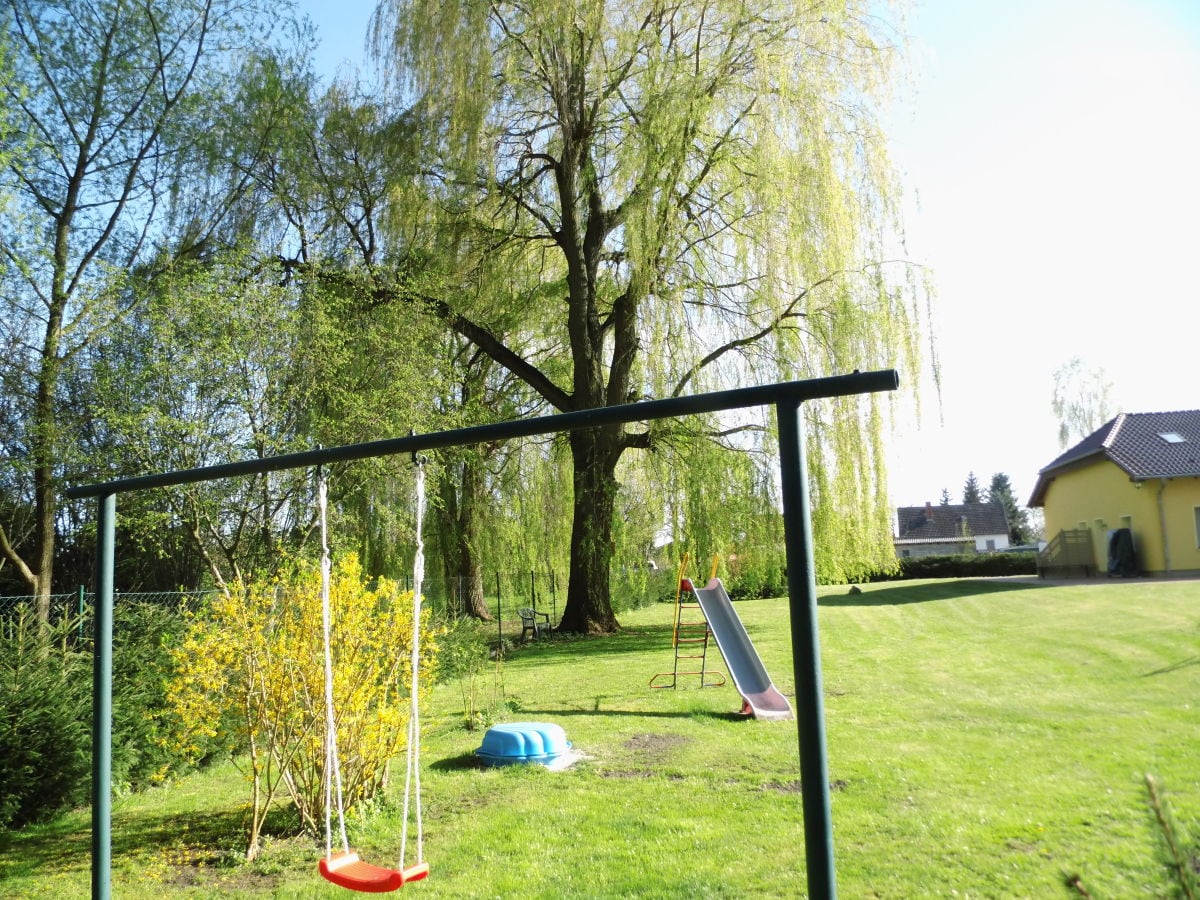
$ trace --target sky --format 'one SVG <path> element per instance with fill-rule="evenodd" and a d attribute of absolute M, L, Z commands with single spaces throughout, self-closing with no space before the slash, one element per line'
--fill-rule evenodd
<path fill-rule="evenodd" d="M 905 395 L 894 397 L 895 434 L 888 444 L 892 505 L 938 503 L 944 488 L 957 503 L 971 471 L 985 488 L 998 471 L 1008 475 L 1019 503 L 1028 499 L 1040 470 L 1061 452 L 1051 401 L 1055 372 L 1075 357 L 1108 375 L 1119 411 L 1142 412 L 1200 408 L 1200 272 L 1200 0 L 1008 0 L 1003 4 L 927 0 L 917 3 L 905 20 L 908 75 L 897 84 L 887 119 L 892 155 L 908 198 L 905 218 L 908 259 L 929 269 L 936 293 L 931 323 L 940 373 L 940 388 L 931 382 L 929 353 L 923 373 L 901 372 L 902 383 L 920 382 L 920 409 Z M 363 66 L 365 34 L 374 2 L 299 0 L 318 32 L 317 71 L 331 75 L 342 67 Z"/>

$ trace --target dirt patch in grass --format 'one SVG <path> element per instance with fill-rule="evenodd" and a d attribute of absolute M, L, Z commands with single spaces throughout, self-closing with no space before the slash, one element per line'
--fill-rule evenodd
<path fill-rule="evenodd" d="M 801 793 L 802 789 L 800 779 L 783 782 L 768 782 L 762 786 L 762 790 L 766 791 L 789 794 L 790 793 Z"/>
<path fill-rule="evenodd" d="M 802 793 L 802 782 L 798 779 L 782 782 L 768 782 L 761 787 L 765 791 L 771 791 L 781 793 Z M 830 782 L 829 787 L 832 793 L 842 792 L 848 787 L 848 783 L 844 780 L 838 779 Z"/>
<path fill-rule="evenodd" d="M 688 737 L 680 735 L 657 733 L 642 733 L 631 736 L 624 744 L 626 749 L 652 759 L 658 760 L 666 757 L 673 750 L 691 743 Z"/>
<path fill-rule="evenodd" d="M 265 873 L 248 868 L 218 873 L 185 865 L 177 867 L 164 882 L 167 886 L 180 888 L 218 887 L 223 890 L 255 893 L 269 891 L 283 883 L 285 875 L 281 873 Z"/>
<path fill-rule="evenodd" d="M 599 772 L 600 778 L 624 780 L 662 778 L 669 782 L 681 782 L 686 780 L 686 776 L 676 773 L 664 774 L 646 769 L 618 769 Z"/>
<path fill-rule="evenodd" d="M 604 770 L 599 773 L 600 777 L 607 779 L 648 779 L 657 777 L 657 773 L 647 769 L 634 769 L 632 770 Z"/>
<path fill-rule="evenodd" d="M 1037 843 L 1018 839 L 1008 839 L 1005 844 L 1008 849 L 1021 853 L 1028 854 L 1039 852 L 1039 846 Z"/>

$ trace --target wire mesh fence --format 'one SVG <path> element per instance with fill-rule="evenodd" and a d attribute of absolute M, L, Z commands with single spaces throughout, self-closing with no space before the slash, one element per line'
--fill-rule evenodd
<path fill-rule="evenodd" d="M 566 603 L 567 581 L 564 575 L 553 570 L 528 570 L 524 571 L 485 571 L 478 577 L 426 578 L 423 583 L 423 604 L 436 615 L 452 619 L 467 615 L 471 605 L 482 605 L 495 624 L 497 640 L 514 641 L 522 633 L 518 608 L 527 607 L 546 614 L 552 627 L 559 623 Z M 614 573 L 612 583 L 613 605 L 616 612 L 671 598 L 674 587 L 674 573 L 649 569 Z M 50 595 L 47 606 L 49 622 L 56 626 L 68 624 L 78 628 L 81 637 L 90 637 L 95 595 L 82 586 L 75 591 Z M 201 610 L 207 598 L 218 595 L 221 591 L 209 589 L 184 591 L 114 592 L 114 605 L 150 604 L 181 612 Z M 31 616 L 36 615 L 38 598 L 28 595 L 0 596 L 0 621 L 12 620 L 23 612 Z M 412 590 L 412 577 L 400 578 L 401 590 Z"/>
<path fill-rule="evenodd" d="M 114 592 L 114 602 L 139 603 L 149 603 L 169 608 L 188 608 L 202 602 L 205 597 L 220 593 L 215 590 L 193 590 L 189 591 Z M 68 593 L 51 594 L 48 599 L 52 616 L 64 617 L 82 613 L 91 607 L 95 595 L 81 586 L 78 590 Z M 0 615 L 9 614 L 25 606 L 36 607 L 37 597 L 30 595 L 0 596 Z"/>
<path fill-rule="evenodd" d="M 91 638 L 95 595 L 83 587 L 73 592 L 52 594 L 48 598 L 47 621 L 52 627 L 71 631 L 84 640 Z M 135 604 L 149 604 L 173 611 L 197 610 L 201 607 L 206 597 L 220 592 L 212 590 L 188 591 L 122 592 L 114 593 L 114 606 L 129 606 Z M 38 616 L 38 597 L 29 595 L 0 596 L 0 628 L 24 616 L 34 619 Z"/>

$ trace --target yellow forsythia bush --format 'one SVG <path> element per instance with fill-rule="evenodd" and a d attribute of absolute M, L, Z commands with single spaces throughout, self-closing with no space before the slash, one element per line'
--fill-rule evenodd
<path fill-rule="evenodd" d="M 238 746 L 245 750 L 251 790 L 247 856 L 256 855 L 262 822 L 273 799 L 286 790 L 306 828 L 319 834 L 324 822 L 325 723 L 324 674 L 320 570 L 316 565 L 301 563 L 289 574 L 267 581 L 235 584 L 194 620 L 175 656 L 178 671 L 168 690 L 177 750 L 199 757 L 224 728 L 233 727 Z M 331 572 L 332 652 L 337 739 L 346 808 L 374 796 L 386 783 L 389 761 L 404 748 L 407 733 L 411 679 L 412 592 L 400 592 L 396 583 L 383 579 L 368 588 L 357 555 L 345 554 Z M 426 616 L 421 632 L 421 694 L 430 682 L 436 651 Z"/>

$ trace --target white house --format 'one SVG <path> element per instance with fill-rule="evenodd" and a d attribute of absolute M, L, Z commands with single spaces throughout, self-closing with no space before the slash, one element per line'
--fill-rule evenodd
<path fill-rule="evenodd" d="M 927 502 L 924 507 L 898 507 L 894 543 L 898 558 L 969 553 L 984 553 L 1001 551 L 1009 547 L 1009 527 L 1003 506 L 999 502 L 985 503 L 934 505 Z"/>

